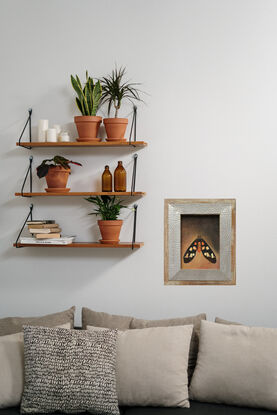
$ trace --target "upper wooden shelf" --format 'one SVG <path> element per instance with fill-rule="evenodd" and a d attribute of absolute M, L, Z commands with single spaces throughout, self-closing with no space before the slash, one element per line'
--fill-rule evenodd
<path fill-rule="evenodd" d="M 30 147 L 34 148 L 35 147 L 96 147 L 100 148 L 113 147 L 143 147 L 147 146 L 147 143 L 143 141 L 134 141 L 128 142 L 130 141 L 119 142 L 113 141 L 109 142 L 105 141 L 95 142 L 79 142 L 75 141 L 69 142 L 39 142 L 35 141 L 33 142 L 17 142 L 16 145 L 19 146 L 28 148 Z"/>
<path fill-rule="evenodd" d="M 18 192 L 14 194 L 17 196 L 31 197 L 36 196 L 105 196 L 103 195 L 112 196 L 143 196 L 147 193 L 143 192 L 56 192 L 58 193 L 50 192 L 26 192 L 20 193 Z"/>
<path fill-rule="evenodd" d="M 59 247 L 64 248 L 139 248 L 143 246 L 145 244 L 142 242 L 121 242 L 117 244 L 102 244 L 99 242 L 73 242 L 75 243 L 65 245 L 55 244 L 27 244 L 19 243 L 18 242 L 17 247 L 44 247 L 42 248 L 48 247 L 55 248 Z M 14 242 L 13 246 L 16 247 L 16 245 Z"/>
<path fill-rule="evenodd" d="M 50 192 L 25 192 L 21 193 L 15 193 L 15 196 L 22 196 L 26 197 L 39 196 L 144 196 L 147 194 L 144 192 L 56 192 L 58 193 Z"/>

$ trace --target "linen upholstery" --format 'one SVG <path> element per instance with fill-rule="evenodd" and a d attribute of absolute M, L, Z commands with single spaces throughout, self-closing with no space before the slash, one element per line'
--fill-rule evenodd
<path fill-rule="evenodd" d="M 133 318 L 131 322 L 131 329 L 138 329 L 150 327 L 159 327 L 176 326 L 192 324 L 193 326 L 193 332 L 191 340 L 189 356 L 188 370 L 188 374 L 189 380 L 191 379 L 196 363 L 197 358 L 199 341 L 200 325 L 202 320 L 206 320 L 206 314 L 203 313 L 195 316 L 176 318 L 167 319 L 159 320 L 149 320 L 139 319 Z"/>
<path fill-rule="evenodd" d="M 132 317 L 116 315 L 111 314 L 103 312 L 97 312 L 92 310 L 88 308 L 82 307 L 82 327 L 85 331 L 88 325 L 97 327 L 101 327 L 113 329 L 125 330 L 130 328 L 130 324 L 132 319 Z"/>
<path fill-rule="evenodd" d="M 277 411 L 277 329 L 220 324 L 202 321 L 201 325 L 199 350 L 197 363 L 190 387 L 190 395 L 191 399 L 207 402 L 219 403 L 268 409 Z"/>
<path fill-rule="evenodd" d="M 119 405 L 126 406 L 136 406 L 183 407 L 189 408 L 188 391 L 188 384 L 187 369 L 189 348 L 193 325 L 185 325 L 187 326 L 164 327 L 160 327 L 119 331 L 118 337 L 117 352 L 116 374 L 117 380 L 117 390 Z M 103 328 L 97 328 L 88 326 L 88 330 L 103 330 Z"/>
<path fill-rule="evenodd" d="M 24 326 L 25 379 L 24 390 L 21 405 L 21 413 L 51 413 L 57 411 L 68 413 L 78 413 L 87 411 L 94 414 L 103 415 L 118 415 L 119 413 L 116 391 L 116 381 L 115 374 L 117 330 L 89 331 L 68 330 L 60 328 L 51 328 Z"/>
<path fill-rule="evenodd" d="M 23 331 L 23 325 L 41 326 L 52 327 L 56 327 L 67 323 L 71 324 L 72 329 L 74 325 L 74 319 L 75 307 L 71 307 L 70 309 L 60 312 L 39 317 L 8 317 L 0 319 L 0 336 L 3 336 L 16 333 Z"/>
<path fill-rule="evenodd" d="M 18 333 L 0 337 L 0 408 L 6 408 L 19 405 L 22 397 L 24 384 L 24 356 L 23 333 Z M 63 328 L 70 329 L 70 322 L 61 326 Z"/>
<path fill-rule="evenodd" d="M 237 322 L 230 321 L 217 317 L 216 316 L 215 321 L 216 323 L 230 325 L 241 325 L 241 323 L 237 323 Z"/>

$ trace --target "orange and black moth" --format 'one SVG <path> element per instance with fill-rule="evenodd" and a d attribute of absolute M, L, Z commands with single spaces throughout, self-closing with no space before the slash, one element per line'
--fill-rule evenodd
<path fill-rule="evenodd" d="M 208 244 L 203 238 L 199 237 L 192 242 L 186 251 L 183 257 L 183 259 L 184 263 L 188 263 L 192 261 L 198 253 L 202 252 L 203 256 L 209 261 L 214 264 L 217 262 L 216 256 L 211 248 Z"/>

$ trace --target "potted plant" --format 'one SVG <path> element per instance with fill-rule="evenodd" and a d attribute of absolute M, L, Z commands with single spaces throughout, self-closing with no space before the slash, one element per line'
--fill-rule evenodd
<path fill-rule="evenodd" d="M 100 243 L 105 244 L 119 244 L 119 237 L 123 221 L 118 219 L 118 217 L 122 208 L 126 208 L 126 206 L 122 205 L 121 201 L 117 200 L 115 196 L 112 197 L 108 196 L 98 196 L 94 197 L 90 197 L 85 199 L 94 204 L 96 207 L 94 212 L 90 213 L 90 215 L 100 215 L 103 220 L 98 220 L 98 223 L 102 239 L 100 239 Z"/>
<path fill-rule="evenodd" d="M 133 103 L 133 100 L 140 101 L 139 91 L 135 87 L 136 83 L 129 83 L 128 81 L 124 81 L 123 78 L 126 72 L 126 67 L 122 67 L 119 69 L 115 68 L 109 76 L 101 78 L 102 88 L 102 93 L 101 104 L 108 103 L 108 115 L 110 115 L 111 107 L 113 106 L 115 110 L 114 118 L 108 118 L 104 119 L 104 123 L 107 136 L 107 141 L 121 141 L 126 140 L 124 137 L 128 122 L 128 118 L 118 118 L 118 113 L 123 100 L 128 100 Z"/>
<path fill-rule="evenodd" d="M 41 164 L 37 168 L 37 176 L 40 178 L 45 177 L 47 182 L 48 188 L 45 188 L 46 192 L 58 192 L 62 191 L 65 192 L 70 190 L 70 188 L 66 188 L 68 177 L 71 171 L 69 164 L 74 164 L 80 166 L 83 164 L 76 162 L 72 161 L 58 155 L 57 155 L 51 159 L 47 159 L 43 160 Z"/>
<path fill-rule="evenodd" d="M 84 87 L 82 85 L 80 79 L 76 74 L 75 79 L 71 74 L 71 83 L 74 89 L 77 94 L 76 100 L 76 104 L 82 115 L 83 116 L 75 116 L 74 119 L 78 132 L 79 138 L 77 141 L 100 141 L 100 138 L 97 138 L 99 128 L 102 121 L 102 117 L 96 115 L 100 103 L 102 92 L 102 88 L 99 79 L 95 84 L 92 78 L 88 76 L 88 72 L 86 70 L 86 81 Z"/>

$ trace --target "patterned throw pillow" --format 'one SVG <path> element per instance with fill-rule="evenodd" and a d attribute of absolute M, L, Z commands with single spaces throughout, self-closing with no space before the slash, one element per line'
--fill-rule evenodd
<path fill-rule="evenodd" d="M 21 413 L 48 413 L 58 411 L 66 413 L 75 413 L 88 411 L 93 414 L 118 415 L 119 411 L 116 390 L 116 379 L 115 375 L 117 330 L 96 331 L 77 331 L 58 328 L 51 328 L 24 326 L 25 380 L 24 391 L 21 406 Z"/>

